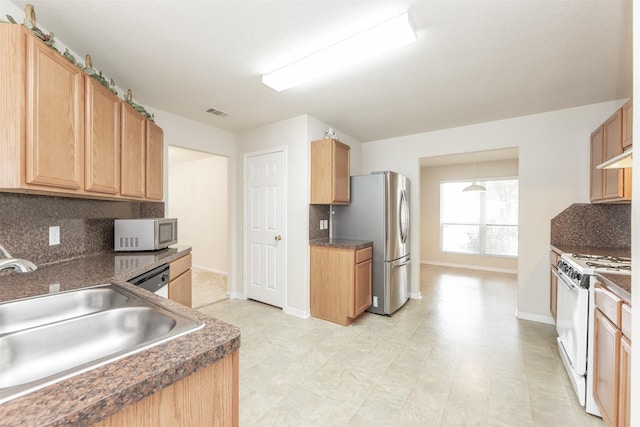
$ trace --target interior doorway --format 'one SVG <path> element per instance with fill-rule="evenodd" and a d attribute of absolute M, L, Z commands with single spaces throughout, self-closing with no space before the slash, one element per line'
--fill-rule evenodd
<path fill-rule="evenodd" d="M 519 172 L 519 149 L 514 147 L 502 149 L 455 154 L 420 159 L 420 262 L 424 264 L 508 273 L 517 273 L 518 265 L 517 253 L 506 255 L 484 250 L 472 251 L 446 248 L 443 239 L 446 230 L 457 229 L 444 223 L 451 221 L 443 219 L 443 184 L 461 184 L 460 194 L 472 198 L 475 192 L 467 192 L 467 186 L 472 183 L 510 179 L 518 180 Z M 465 226 L 463 231 L 473 237 L 475 229 L 479 229 L 478 247 L 483 246 L 482 242 L 491 242 L 490 236 L 507 227 L 492 217 L 492 222 L 487 218 L 485 210 L 478 208 L 477 213 L 482 217 L 482 221 L 474 222 L 465 217 L 466 221 L 457 221 Z M 489 196 L 494 193 L 484 188 L 486 197 L 477 199 L 488 203 L 496 203 L 500 200 Z M 463 212 L 471 217 L 476 210 L 468 209 Z M 516 198 L 516 220 L 518 215 Z"/>
<path fill-rule="evenodd" d="M 167 211 L 166 216 L 178 218 L 178 244 L 192 246 L 193 266 L 192 271 L 193 307 L 201 307 L 228 298 L 229 233 L 228 157 L 178 147 L 168 146 L 168 182 Z"/>

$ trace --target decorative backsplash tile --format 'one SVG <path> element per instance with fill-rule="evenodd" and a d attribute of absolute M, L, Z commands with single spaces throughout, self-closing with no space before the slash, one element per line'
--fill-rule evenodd
<path fill-rule="evenodd" d="M 164 202 L 154 202 L 109 201 L 0 192 L 0 243 L 15 257 L 28 259 L 38 265 L 53 263 L 78 257 L 113 250 L 113 218 L 141 218 L 164 217 Z M 51 226 L 60 226 L 60 245 L 49 246 L 49 230 Z"/>
<path fill-rule="evenodd" d="M 329 238 L 329 229 L 324 230 L 320 230 L 320 220 L 329 220 L 330 216 L 330 205 L 309 205 L 309 240 L 321 238 Z"/>
<path fill-rule="evenodd" d="M 573 204 L 551 220 L 551 232 L 550 236 L 552 245 L 584 246 L 610 248 L 631 248 L 631 204 Z"/>

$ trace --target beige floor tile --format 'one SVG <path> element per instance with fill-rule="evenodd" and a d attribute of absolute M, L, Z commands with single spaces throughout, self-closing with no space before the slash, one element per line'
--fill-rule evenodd
<path fill-rule="evenodd" d="M 227 279 L 227 275 L 212 272 L 195 267 L 192 267 L 191 273 L 192 277 L 192 304 L 194 308 L 198 307 L 202 307 L 228 298 Z"/>
<path fill-rule="evenodd" d="M 240 425 L 307 426 L 524 426 L 603 426 L 601 419 L 589 415 L 579 406 L 558 355 L 554 326 L 514 318 L 517 293 L 517 279 L 513 275 L 421 265 L 421 300 L 412 300 L 391 317 L 366 313 L 350 326 L 346 327 L 317 319 L 300 319 L 283 313 L 281 309 L 253 301 L 224 300 L 198 309 L 241 328 L 242 339 L 240 354 Z"/>

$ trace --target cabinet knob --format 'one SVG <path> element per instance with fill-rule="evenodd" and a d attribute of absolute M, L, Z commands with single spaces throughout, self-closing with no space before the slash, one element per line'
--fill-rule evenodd
<path fill-rule="evenodd" d="M 275 238 L 276 241 L 278 241 L 282 240 L 282 236 L 280 235 L 276 235 Z"/>

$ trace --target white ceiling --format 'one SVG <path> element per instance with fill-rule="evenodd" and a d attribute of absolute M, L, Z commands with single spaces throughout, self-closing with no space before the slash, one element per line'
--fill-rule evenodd
<path fill-rule="evenodd" d="M 632 93 L 631 1 L 603 0 L 552 1 L 530 0 L 409 1 L 329 0 L 252 1 L 138 0 L 10 0 L 21 9 L 28 2 L 34 4 L 38 23 L 82 56 L 91 53 L 94 65 L 124 89 L 132 88 L 135 102 L 236 132 L 307 113 L 363 142 L 631 97 Z M 310 48 L 314 50 L 348 30 L 398 14 L 407 8 L 418 32 L 418 42 L 338 74 L 279 93 L 261 84 L 261 74 L 283 66 Z M 229 117 L 222 118 L 203 112 L 210 107 L 229 113 Z"/>

